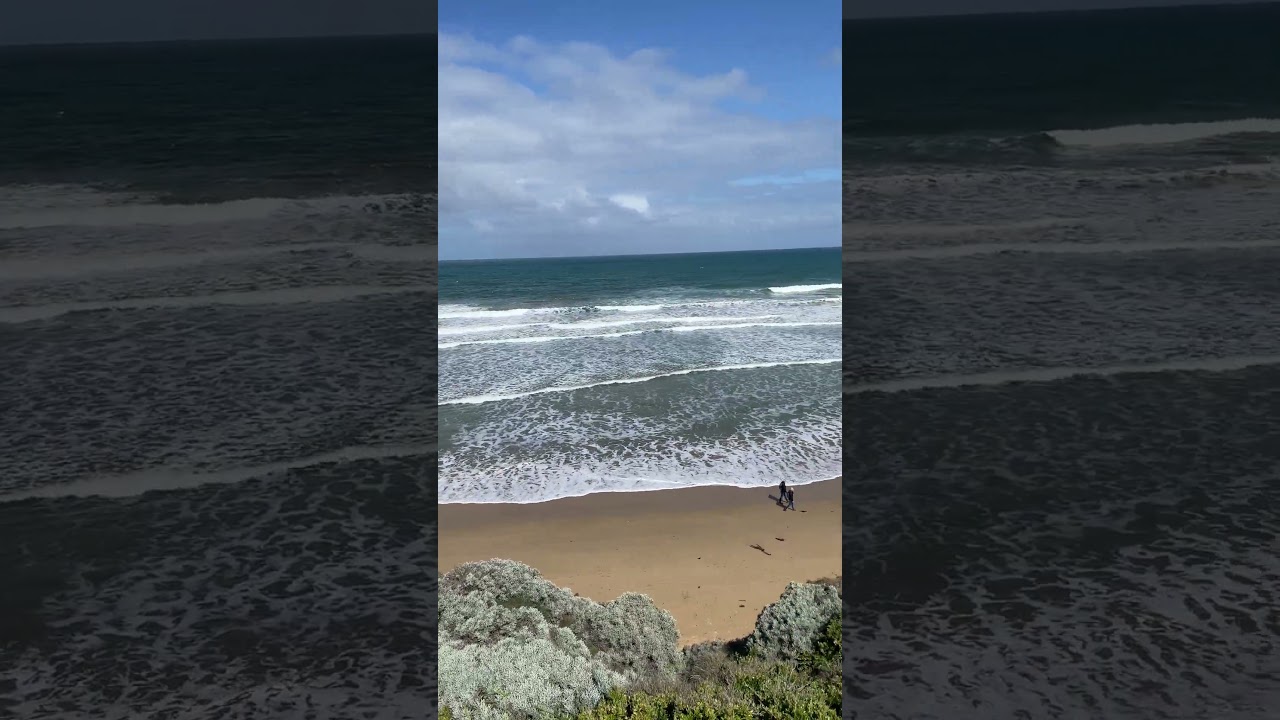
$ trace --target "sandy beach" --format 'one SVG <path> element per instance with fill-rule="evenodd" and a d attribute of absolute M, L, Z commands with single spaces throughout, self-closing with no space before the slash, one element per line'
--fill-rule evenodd
<path fill-rule="evenodd" d="M 749 634 L 762 607 L 776 600 L 788 582 L 834 577 L 841 571 L 841 487 L 839 478 L 796 487 L 796 512 L 782 510 L 769 498 L 778 488 L 703 487 L 632 493 L 603 493 L 533 504 L 447 504 L 439 506 L 439 558 L 442 573 L 467 562 L 499 558 L 518 560 L 538 569 L 550 580 L 601 603 L 628 591 L 644 593 L 675 616 L 684 646 L 707 640 L 728 640 Z"/>

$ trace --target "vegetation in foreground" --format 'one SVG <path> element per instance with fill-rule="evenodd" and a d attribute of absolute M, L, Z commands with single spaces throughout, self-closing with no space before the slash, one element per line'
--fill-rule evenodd
<path fill-rule="evenodd" d="M 506 559 L 463 565 L 443 577 L 440 585 L 439 692 L 442 718 L 453 720 L 622 720 L 836 720 L 841 708 L 840 582 L 790 583 L 777 602 L 762 610 L 752 635 L 728 644 L 706 643 L 680 650 L 674 619 L 644 595 L 630 594 L 601 605 L 548 582 L 534 568 Z"/>

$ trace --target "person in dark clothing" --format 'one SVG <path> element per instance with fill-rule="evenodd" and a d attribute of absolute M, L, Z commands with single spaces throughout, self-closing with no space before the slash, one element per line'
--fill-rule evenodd
<path fill-rule="evenodd" d="M 787 508 L 792 510 L 796 510 L 794 503 L 794 489 L 788 489 L 786 494 L 787 502 Z"/>
<path fill-rule="evenodd" d="M 785 506 L 787 499 L 788 490 L 784 479 L 779 485 L 778 505 L 786 509 Z"/>

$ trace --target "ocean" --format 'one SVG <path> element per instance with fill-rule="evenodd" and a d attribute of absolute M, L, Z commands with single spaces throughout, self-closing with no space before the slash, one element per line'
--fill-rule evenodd
<path fill-rule="evenodd" d="M 1280 272 L 1280 4 L 845 23 L 844 252 L 844 543 L 846 716 L 925 719 L 1100 718 L 1263 720 L 1280 705 Z"/>
<path fill-rule="evenodd" d="M 415 37 L 0 48 L 0 489 L 0 716 L 47 718 L 424 717 L 435 689 L 435 350 L 436 278 L 435 37 Z"/>
<path fill-rule="evenodd" d="M 439 271 L 440 503 L 529 503 L 599 492 L 641 491 L 704 485 L 771 486 L 783 479 L 795 485 L 832 478 L 840 473 L 840 248 L 640 256 L 443 262 Z"/>

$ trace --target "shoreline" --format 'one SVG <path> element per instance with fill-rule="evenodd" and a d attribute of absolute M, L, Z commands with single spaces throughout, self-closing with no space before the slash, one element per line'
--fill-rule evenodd
<path fill-rule="evenodd" d="M 494 501 L 437 502 L 438 506 L 445 507 L 472 506 L 476 507 L 491 506 L 506 506 L 527 507 L 600 495 L 633 495 L 645 493 L 662 493 L 705 488 L 723 488 L 741 490 L 771 490 L 778 485 L 760 486 L 741 486 L 718 484 L 707 484 L 645 489 L 641 488 L 621 490 L 604 490 L 577 495 L 572 495 L 526 502 Z M 833 478 L 826 477 L 797 483 L 789 483 L 788 487 L 798 488 L 812 486 L 821 483 L 830 482 Z M 836 482 L 841 479 L 836 477 Z"/>
<path fill-rule="evenodd" d="M 644 593 L 675 617 L 683 646 L 709 640 L 725 641 L 749 635 L 762 608 L 776 601 L 789 582 L 806 582 L 841 574 L 841 483 L 839 477 L 796 486 L 796 512 L 782 510 L 767 496 L 777 489 L 712 486 L 628 492 L 605 492 L 533 503 L 454 503 L 439 505 L 439 566 L 441 575 L 464 563 L 500 558 L 520 561 L 538 570 L 549 580 L 600 603 L 609 602 L 625 592 Z"/>

